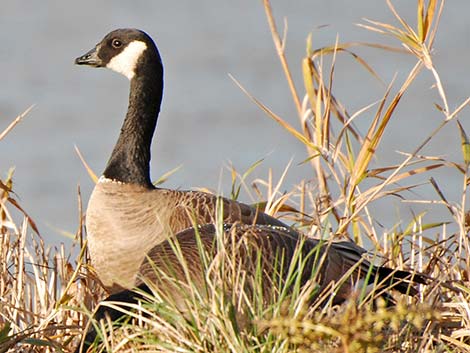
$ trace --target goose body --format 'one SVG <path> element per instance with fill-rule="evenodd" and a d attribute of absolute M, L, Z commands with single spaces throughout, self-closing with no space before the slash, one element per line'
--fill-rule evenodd
<path fill-rule="evenodd" d="M 133 287 L 139 267 L 148 251 L 156 245 L 182 230 L 196 224 L 214 223 L 218 196 L 201 192 L 189 191 L 179 191 L 155 188 L 150 180 L 150 148 L 160 109 L 163 91 L 163 67 L 158 49 L 152 39 L 145 33 L 136 29 L 119 29 L 109 33 L 89 52 L 76 59 L 76 64 L 108 68 L 126 76 L 130 81 L 130 89 L 128 110 L 119 137 L 103 173 L 93 191 L 88 204 L 86 215 L 87 234 L 91 260 L 99 278 L 110 293 Z M 223 218 L 226 223 L 240 222 L 248 224 L 269 224 L 283 226 L 283 223 L 247 205 L 226 199 L 220 198 L 223 203 Z"/>

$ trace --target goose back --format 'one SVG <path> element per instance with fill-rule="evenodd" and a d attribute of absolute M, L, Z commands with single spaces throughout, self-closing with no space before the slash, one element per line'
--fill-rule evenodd
<path fill-rule="evenodd" d="M 366 251 L 349 241 L 335 242 L 327 242 L 306 237 L 287 227 L 264 225 L 249 225 L 237 223 L 232 225 L 224 225 L 222 239 L 217 239 L 217 228 L 211 224 L 185 230 L 176 235 L 174 240 L 164 241 L 150 250 L 140 268 L 137 285 L 152 283 L 160 290 L 170 293 L 180 308 L 184 307 L 185 293 L 176 287 L 181 284 L 174 280 L 188 280 L 202 291 L 205 287 L 206 276 L 198 245 L 201 244 L 211 260 L 220 255 L 226 257 L 218 261 L 227 261 L 226 268 L 241 271 L 248 280 L 243 290 L 252 293 L 257 284 L 252 282 L 258 273 L 263 283 L 257 287 L 263 288 L 265 301 L 276 300 L 286 283 L 295 283 L 301 287 L 307 284 L 312 286 L 312 301 L 333 285 L 337 285 L 332 303 L 338 304 L 351 297 L 355 291 L 361 290 L 362 286 L 376 282 L 379 288 L 392 287 L 405 294 L 416 295 L 416 290 L 411 283 L 426 283 L 422 276 L 403 271 L 373 265 L 362 256 Z M 226 278 L 236 278 L 240 275 L 233 273 Z M 175 246 L 181 252 L 175 251 Z"/>

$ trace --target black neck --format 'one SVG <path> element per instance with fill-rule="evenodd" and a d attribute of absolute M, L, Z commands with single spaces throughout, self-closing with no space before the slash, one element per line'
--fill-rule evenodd
<path fill-rule="evenodd" d="M 128 111 L 122 127 L 120 135 L 103 174 L 107 178 L 126 183 L 138 184 L 146 187 L 153 188 L 150 178 L 150 163 L 151 153 L 150 151 L 152 139 L 156 125 L 162 99 L 163 85 L 163 69 L 159 60 L 148 60 L 146 63 L 144 58 L 136 71 L 135 76 L 131 79 Z"/>

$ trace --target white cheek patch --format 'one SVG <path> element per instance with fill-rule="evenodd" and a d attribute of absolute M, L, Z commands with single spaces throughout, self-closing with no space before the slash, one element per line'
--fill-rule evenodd
<path fill-rule="evenodd" d="M 147 49 L 147 45 L 141 41 L 133 41 L 127 45 L 121 53 L 114 57 L 110 60 L 106 67 L 112 70 L 122 74 L 130 80 L 134 77 L 135 73 L 135 68 L 138 61 L 142 53 Z"/>

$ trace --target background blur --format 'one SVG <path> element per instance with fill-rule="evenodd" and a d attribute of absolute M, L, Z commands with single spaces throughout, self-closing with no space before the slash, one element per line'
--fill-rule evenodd
<path fill-rule="evenodd" d="M 0 71 L 2 80 L 0 99 L 0 131 L 29 106 L 35 104 L 33 111 L 0 144 L 0 173 L 3 178 L 10 167 L 15 167 L 14 188 L 23 207 L 31 214 L 48 244 L 68 240 L 59 234 L 59 229 L 74 233 L 78 224 L 77 201 L 77 185 L 81 186 L 85 206 L 93 185 L 74 150 L 76 144 L 95 172 L 100 174 L 115 143 L 127 106 L 128 84 L 126 79 L 112 72 L 73 66 L 73 59 L 88 50 L 110 30 L 120 27 L 137 27 L 147 31 L 159 46 L 165 67 L 165 90 L 163 106 L 153 147 L 152 174 L 154 179 L 179 165 L 183 166 L 164 186 L 172 188 L 206 187 L 229 195 L 230 176 L 225 167 L 232 162 L 239 171 L 244 171 L 257 160 L 266 158 L 253 176 L 266 178 L 269 167 L 278 178 L 291 158 L 294 162 L 285 185 L 286 190 L 302 179 L 312 179 L 309 168 L 297 165 L 307 157 L 303 146 L 259 110 L 227 76 L 230 72 L 256 97 L 293 125 L 298 127 L 298 119 L 272 42 L 261 1 L 246 0 L 228 1 L 205 0 L 165 1 L 51 1 L 2 0 L 0 15 Z M 337 35 L 340 42 L 363 41 L 397 44 L 395 42 L 355 26 L 366 18 L 386 22 L 394 21 L 384 0 L 296 0 L 292 1 L 271 1 L 281 31 L 283 16 L 288 20 L 287 53 L 299 92 L 303 92 L 299 63 L 304 55 L 306 36 L 312 32 L 314 48 L 334 44 Z M 439 102 L 430 73 L 424 70 L 402 103 L 378 152 L 377 165 L 383 166 L 400 162 L 405 158 L 396 151 L 411 152 L 443 119 L 431 103 Z M 467 18 L 470 7 L 468 0 L 454 0 L 447 3 L 435 45 L 435 61 L 448 95 L 450 107 L 454 108 L 470 94 L 470 29 Z M 381 98 L 386 88 L 348 56 L 340 55 L 336 67 L 335 93 L 351 113 Z M 397 73 L 395 92 L 416 60 L 408 56 L 361 48 L 355 49 L 379 74 L 387 85 Z M 410 208 L 418 212 L 424 209 L 444 220 L 451 218 L 442 206 L 417 206 L 400 203 L 399 199 L 389 198 L 376 204 L 377 217 L 386 229 L 411 215 Z M 423 153 L 446 156 L 451 160 L 461 163 L 460 142 L 456 125 L 452 122 Z M 450 200 L 458 200 L 462 187 L 461 176 L 451 169 L 433 173 Z M 415 2 L 396 0 L 395 4 L 408 21 L 415 23 Z M 431 189 L 424 187 L 409 198 L 438 199 Z M 372 110 L 355 123 L 362 130 L 370 121 Z M 470 134 L 468 108 L 459 117 Z M 245 193 L 241 200 L 252 202 Z"/>

